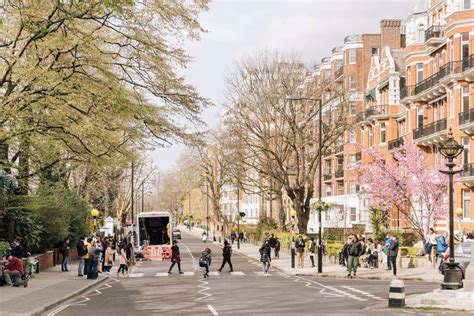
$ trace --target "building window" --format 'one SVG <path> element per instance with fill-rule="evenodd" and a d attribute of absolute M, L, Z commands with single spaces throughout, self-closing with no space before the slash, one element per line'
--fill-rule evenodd
<path fill-rule="evenodd" d="M 463 8 L 464 10 L 468 10 L 471 9 L 471 0 L 464 0 L 463 3 Z"/>
<path fill-rule="evenodd" d="M 470 218 L 471 206 L 471 202 L 470 191 L 468 190 L 462 190 L 463 200 L 463 210 L 464 212 L 463 217 L 466 218 Z"/>
<path fill-rule="evenodd" d="M 462 137 L 461 140 L 461 144 L 463 145 L 464 149 L 462 153 L 462 164 L 465 165 L 469 164 L 470 160 L 469 158 L 470 154 L 470 137 Z"/>
<path fill-rule="evenodd" d="M 349 194 L 357 194 L 357 185 L 353 182 L 351 182 L 349 188 Z"/>
<path fill-rule="evenodd" d="M 378 56 L 379 52 L 378 54 L 378 49 L 377 47 L 373 47 L 372 46 L 371 51 L 372 56 Z"/>
<path fill-rule="evenodd" d="M 386 127 L 385 123 L 381 123 L 380 128 L 380 143 L 385 143 L 386 141 Z"/>
<path fill-rule="evenodd" d="M 466 68 L 470 67 L 469 54 L 469 33 L 463 33 L 461 36 L 461 59 L 463 62 L 463 70 L 466 70 Z"/>
<path fill-rule="evenodd" d="M 368 132 L 369 134 L 369 140 L 368 138 L 369 147 L 370 149 L 373 145 L 373 135 L 372 128 L 369 128 Z"/>
<path fill-rule="evenodd" d="M 421 82 L 423 79 L 423 63 L 419 63 L 417 64 L 417 68 L 416 83 L 417 83 Z"/>
<path fill-rule="evenodd" d="M 455 109 L 454 102 L 454 90 L 455 89 L 451 90 L 450 97 L 450 118 L 453 118 L 454 116 L 454 107 Z"/>
<path fill-rule="evenodd" d="M 339 183 L 337 185 L 337 195 L 344 195 L 344 185 Z"/>
<path fill-rule="evenodd" d="M 332 191 L 331 186 L 332 185 L 328 184 L 326 186 L 326 196 L 330 196 L 332 195 Z"/>
<path fill-rule="evenodd" d="M 350 154 L 349 157 L 349 162 L 352 166 L 352 164 L 356 164 L 357 162 L 357 155 L 353 154 Z"/>
<path fill-rule="evenodd" d="M 330 212 L 329 211 L 325 211 L 327 212 L 324 212 L 325 216 L 325 221 L 328 222 L 331 220 Z"/>
<path fill-rule="evenodd" d="M 470 101 L 469 94 L 469 87 L 468 85 L 464 85 L 463 87 L 462 85 L 462 112 L 468 112 L 470 107 L 469 105 Z"/>
<path fill-rule="evenodd" d="M 356 83 L 357 85 L 356 79 L 356 75 L 353 74 L 348 77 L 348 86 L 349 90 L 356 90 Z"/>
<path fill-rule="evenodd" d="M 349 208 L 350 210 L 350 214 L 351 222 L 353 222 L 357 221 L 357 212 L 355 207 L 351 207 Z"/>
<path fill-rule="evenodd" d="M 356 131 L 354 130 L 350 130 L 349 133 L 349 142 L 352 143 L 356 143 Z"/>
<path fill-rule="evenodd" d="M 348 58 L 349 60 L 349 64 L 355 64 L 356 62 L 356 51 L 355 49 L 351 49 L 348 52 L 349 58 Z"/>
<path fill-rule="evenodd" d="M 419 24 L 417 27 L 416 34 L 416 41 L 417 43 L 421 43 L 424 42 L 424 35 L 425 29 L 423 24 Z"/>
<path fill-rule="evenodd" d="M 331 162 L 330 160 L 326 162 L 326 173 L 327 175 L 331 175 L 331 168 L 332 170 L 331 166 Z"/>
<path fill-rule="evenodd" d="M 406 77 L 406 81 L 405 85 L 409 85 L 413 84 L 411 82 L 411 66 L 408 66 L 407 68 Z"/>

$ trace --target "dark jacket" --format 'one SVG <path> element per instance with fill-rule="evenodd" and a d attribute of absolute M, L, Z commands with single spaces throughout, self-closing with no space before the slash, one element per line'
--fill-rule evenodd
<path fill-rule="evenodd" d="M 223 251 L 223 257 L 227 257 L 225 258 L 231 257 L 232 251 L 231 246 L 228 244 L 224 244 Z"/>
<path fill-rule="evenodd" d="M 63 243 L 59 249 L 59 252 L 65 257 L 69 257 L 69 248 L 70 248 L 69 244 Z"/>
<path fill-rule="evenodd" d="M 263 262 L 270 262 L 271 260 L 270 256 L 271 250 L 271 246 L 270 248 L 269 244 L 264 244 L 259 250 L 259 252 L 261 256 L 260 261 Z"/>
<path fill-rule="evenodd" d="M 315 243 L 312 239 L 310 242 L 309 251 L 311 253 L 315 253 Z"/>
<path fill-rule="evenodd" d="M 276 238 L 274 237 L 270 237 L 268 241 L 268 243 L 271 248 L 275 248 L 276 244 Z"/>
<path fill-rule="evenodd" d="M 23 252 L 24 254 L 23 247 L 20 245 L 15 245 L 13 244 L 11 248 L 12 248 L 10 252 L 12 256 L 13 256 L 20 259 L 23 258 Z"/>
<path fill-rule="evenodd" d="M 302 253 L 300 252 L 304 252 L 305 247 L 305 243 L 304 240 L 300 240 L 298 239 L 295 244 L 296 251 Z"/>
<path fill-rule="evenodd" d="M 177 245 L 173 245 L 171 248 L 172 252 L 171 260 L 172 258 L 172 260 L 176 258 L 176 257 L 180 255 L 179 247 Z"/>
<path fill-rule="evenodd" d="M 389 248 L 389 256 L 392 257 L 397 257 L 399 248 L 398 240 L 396 239 L 392 241 L 392 243 Z"/>
<path fill-rule="evenodd" d="M 349 252 L 348 254 L 351 256 L 357 257 L 363 254 L 364 251 L 362 246 L 360 242 L 356 242 L 351 244 L 350 243 Z"/>
<path fill-rule="evenodd" d="M 201 253 L 201 257 L 200 261 L 207 263 L 208 266 L 210 266 L 212 261 L 211 255 L 205 251 Z"/>

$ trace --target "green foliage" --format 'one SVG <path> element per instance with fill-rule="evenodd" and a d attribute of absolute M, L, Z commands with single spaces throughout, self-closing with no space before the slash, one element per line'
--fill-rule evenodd
<path fill-rule="evenodd" d="M 6 255 L 7 251 L 9 248 L 9 243 L 5 241 L 0 241 L 0 257 L 4 257 Z"/>
<path fill-rule="evenodd" d="M 369 209 L 370 215 L 369 220 L 375 234 L 377 235 L 382 228 L 386 229 L 388 227 L 389 223 L 389 216 L 387 211 L 374 207 L 370 207 Z"/>
<path fill-rule="evenodd" d="M 22 238 L 26 245 L 34 248 L 40 246 L 41 236 L 43 230 L 42 226 L 39 221 L 39 216 L 33 213 L 24 210 L 18 209 L 9 209 L 4 219 L 13 229 L 14 235 Z"/>
<path fill-rule="evenodd" d="M 376 234 L 375 235 L 375 240 L 379 241 L 383 243 L 385 240 L 387 234 L 389 234 L 397 237 L 399 244 L 400 245 L 404 245 L 404 238 L 402 232 L 402 231 L 386 229 L 382 229 Z"/>

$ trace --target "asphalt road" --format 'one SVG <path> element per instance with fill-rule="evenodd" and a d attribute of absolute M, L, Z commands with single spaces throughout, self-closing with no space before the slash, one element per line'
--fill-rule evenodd
<path fill-rule="evenodd" d="M 137 315 L 144 314 L 153 315 L 164 314 L 187 315 L 221 315 L 278 314 L 282 315 L 295 314 L 301 315 L 332 314 L 348 315 L 357 313 L 366 315 L 396 314 L 392 311 L 381 311 L 377 309 L 387 306 L 389 281 L 380 281 L 349 279 L 345 280 L 326 278 L 290 276 L 274 269 L 270 269 L 270 276 L 266 277 L 262 275 L 261 264 L 244 256 L 234 253 L 232 257 L 235 272 L 231 274 L 227 266 L 222 273 L 215 272 L 220 266 L 222 256 L 220 247 L 211 243 L 205 244 L 184 232 L 180 247 L 184 275 L 179 275 L 176 266 L 173 274 L 168 276 L 169 261 L 163 262 L 143 262 L 138 264 L 129 278 L 112 278 L 103 285 L 48 312 L 44 315 Z M 211 268 L 211 276 L 208 280 L 202 277 L 202 270 L 197 263 L 201 253 L 206 246 L 212 249 L 213 261 Z M 439 287 L 439 284 L 415 281 L 405 283 L 405 290 L 407 295 L 427 292 Z"/>

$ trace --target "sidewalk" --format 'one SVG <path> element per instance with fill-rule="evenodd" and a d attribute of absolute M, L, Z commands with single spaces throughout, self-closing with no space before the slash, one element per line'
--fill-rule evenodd
<path fill-rule="evenodd" d="M 309 258 L 305 255 L 305 268 L 299 269 L 291 269 L 291 257 L 288 252 L 280 251 L 280 259 L 273 259 L 271 265 L 281 271 L 288 274 L 302 276 L 315 276 L 342 279 L 346 279 L 347 273 L 346 268 L 336 264 L 330 263 L 326 260 L 323 261 L 323 274 L 317 274 L 317 268 L 311 268 Z M 402 269 L 398 268 L 398 279 L 405 280 L 412 280 L 434 282 L 441 282 L 443 277 L 436 268 L 418 268 Z M 386 280 L 391 280 L 395 279 L 391 272 L 381 268 L 375 269 L 359 268 L 357 272 L 357 279 Z M 252 244 L 244 243 L 240 245 L 240 250 L 237 249 L 237 246 L 234 242 L 233 251 L 244 255 L 255 260 L 260 260 L 259 247 Z M 201 237 L 203 230 L 199 228 L 194 228 L 191 232 L 182 225 L 181 230 L 192 234 L 197 237 Z M 315 261 L 318 261 L 316 256 Z M 208 239 L 211 240 L 212 236 Z"/>
<path fill-rule="evenodd" d="M 107 276 L 99 275 L 98 279 L 94 280 L 88 280 L 77 276 L 78 265 L 72 262 L 69 266 L 70 272 L 61 272 L 61 266 L 57 266 L 34 275 L 34 278 L 29 281 L 27 288 L 22 287 L 8 287 L 6 286 L 0 287 L 0 315 L 38 315 L 51 308 L 77 295 L 86 291 L 92 287 L 107 280 Z"/>

